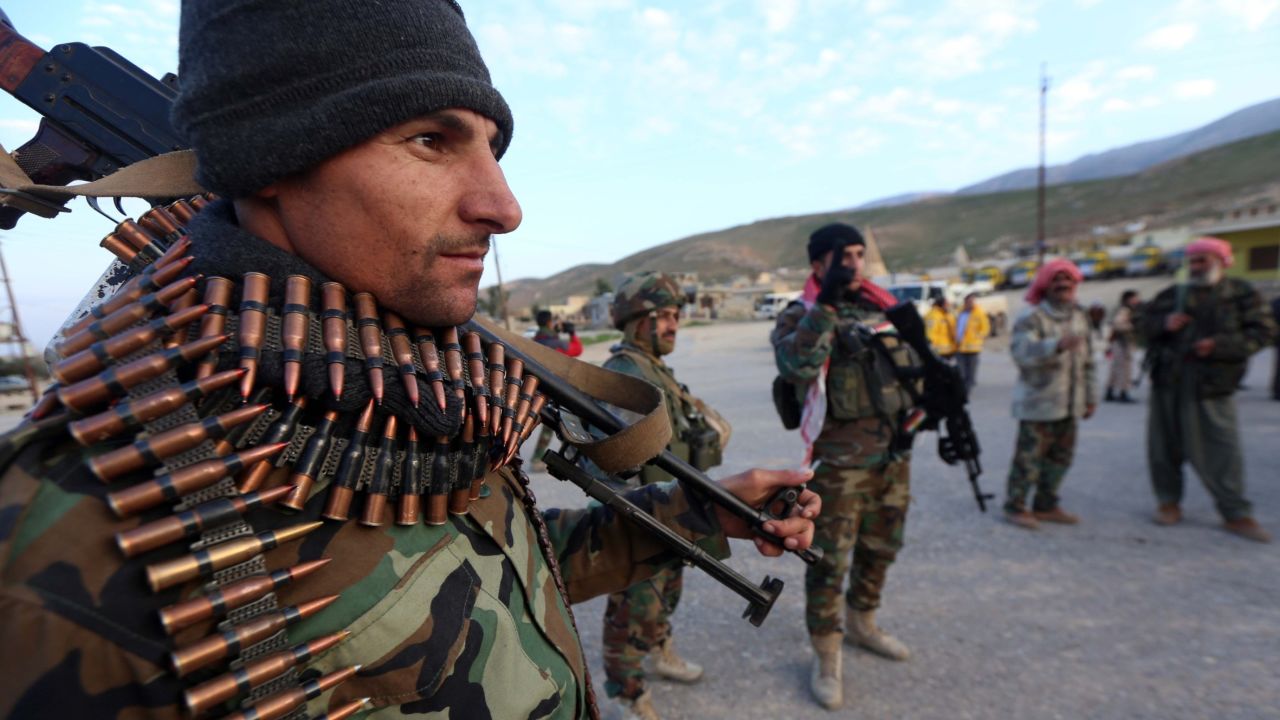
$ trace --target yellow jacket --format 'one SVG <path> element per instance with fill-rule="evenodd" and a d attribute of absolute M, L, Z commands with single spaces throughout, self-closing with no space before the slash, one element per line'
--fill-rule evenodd
<path fill-rule="evenodd" d="M 990 334 L 990 322 L 984 310 L 980 306 L 975 306 L 971 313 L 965 326 L 963 334 L 958 340 L 958 353 L 976 353 L 981 352 L 985 338 Z M 955 326 L 959 327 L 959 314 L 957 314 Z"/>
<path fill-rule="evenodd" d="M 953 313 L 935 305 L 925 314 L 924 321 L 927 338 L 930 344 L 938 354 L 945 357 L 952 355 L 956 352 L 956 317 Z"/>

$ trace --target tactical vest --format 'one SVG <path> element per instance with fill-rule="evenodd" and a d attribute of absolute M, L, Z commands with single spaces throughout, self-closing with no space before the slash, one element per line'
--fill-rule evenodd
<path fill-rule="evenodd" d="M 922 380 L 902 380 L 913 373 L 919 379 L 922 366 L 918 355 L 892 332 L 891 328 L 873 327 L 842 317 L 836 326 L 827 374 L 827 412 L 830 419 L 843 422 L 879 415 L 894 421 L 914 404 L 906 383 L 913 382 L 917 393 L 922 390 Z"/>

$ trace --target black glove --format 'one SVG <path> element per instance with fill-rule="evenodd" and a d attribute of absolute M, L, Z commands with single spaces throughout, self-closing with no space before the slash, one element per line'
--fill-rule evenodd
<path fill-rule="evenodd" d="M 823 279 L 821 288 L 817 296 L 817 301 L 822 304 L 834 306 L 843 298 L 846 290 L 855 277 L 854 269 L 847 267 L 843 264 L 844 246 L 839 245 L 833 250 L 832 262 Z"/>
<path fill-rule="evenodd" d="M 569 322 L 565 322 L 561 324 L 561 331 L 571 337 L 574 337 L 576 329 L 574 324 Z"/>

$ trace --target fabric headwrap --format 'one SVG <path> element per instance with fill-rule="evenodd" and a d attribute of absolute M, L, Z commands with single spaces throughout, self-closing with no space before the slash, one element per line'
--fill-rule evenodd
<path fill-rule="evenodd" d="M 1207 236 L 1202 236 L 1188 244 L 1186 248 L 1186 254 L 1208 254 L 1216 256 L 1221 260 L 1223 267 L 1230 267 L 1233 263 L 1233 251 L 1230 243 L 1219 238 Z"/>
<path fill-rule="evenodd" d="M 1059 273 L 1066 272 L 1077 284 L 1083 281 L 1083 272 L 1070 260 L 1063 258 L 1059 258 L 1049 261 L 1040 267 L 1034 279 L 1025 296 L 1026 302 L 1030 304 L 1039 304 L 1048 290 L 1054 277 Z"/>

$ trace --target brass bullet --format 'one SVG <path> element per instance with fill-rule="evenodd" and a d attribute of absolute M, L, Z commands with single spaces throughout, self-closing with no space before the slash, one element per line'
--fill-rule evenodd
<path fill-rule="evenodd" d="M 302 510 L 308 498 L 316 476 L 320 470 L 331 445 L 333 429 L 340 414 L 332 410 L 325 413 L 294 464 L 294 470 L 288 482 L 294 489 L 281 505 L 297 511 Z"/>
<path fill-rule="evenodd" d="M 235 538 L 175 559 L 150 565 L 145 569 L 149 585 L 155 593 L 198 577 L 205 576 L 247 560 L 257 554 L 274 548 L 281 544 L 306 535 L 322 525 L 319 520 L 278 530 L 265 531 L 253 536 Z"/>
<path fill-rule="evenodd" d="M 376 527 L 384 524 L 391 481 L 391 467 L 395 457 L 395 438 L 397 430 L 397 418 L 393 415 L 389 415 L 384 426 L 381 445 L 376 451 L 374 469 L 366 495 L 366 502 L 360 522 L 364 525 Z"/>
<path fill-rule="evenodd" d="M 322 516 L 328 519 L 346 522 L 356 486 L 359 481 L 367 449 L 368 436 L 372 426 L 374 415 L 374 400 L 370 399 L 358 420 L 355 429 L 341 457 L 330 488 L 327 502 Z"/>
<path fill-rule="evenodd" d="M 344 387 L 347 338 L 346 319 L 347 315 L 346 290 L 340 283 L 329 282 L 322 285 L 322 337 L 325 348 L 330 387 L 336 399 L 341 399 Z"/>
<path fill-rule="evenodd" d="M 93 323 L 134 302 L 144 295 L 155 292 L 177 278 L 195 258 L 186 257 L 163 267 L 159 261 L 150 265 L 138 275 L 128 281 L 112 296 L 102 303 L 91 307 L 88 315 L 67 329 L 63 336 L 69 338 L 83 331 Z"/>
<path fill-rule="evenodd" d="M 183 311 L 198 305 L 199 292 L 193 287 L 170 304 L 170 319 L 177 316 Z M 184 344 L 189 340 L 189 323 L 183 323 L 176 326 L 171 333 L 164 341 L 164 347 L 169 348 Z"/>
<path fill-rule="evenodd" d="M 535 394 L 529 411 L 530 419 L 521 434 L 518 442 L 522 444 L 528 440 L 534 430 L 541 422 L 541 411 L 545 406 L 547 401 L 547 397 L 540 393 Z"/>
<path fill-rule="evenodd" d="M 184 200 L 180 199 L 170 204 L 167 209 L 177 220 L 185 228 L 195 216 L 198 211 Z"/>
<path fill-rule="evenodd" d="M 446 436 L 437 436 L 435 440 L 427 489 L 428 494 L 425 524 L 436 526 L 446 524 L 447 518 L 448 500 L 451 482 L 450 473 L 450 438 Z"/>
<path fill-rule="evenodd" d="M 112 253 L 117 259 L 126 264 L 132 264 L 139 257 L 139 253 L 135 250 L 127 243 L 114 234 L 109 234 L 100 242 L 100 246 Z"/>
<path fill-rule="evenodd" d="M 310 328 L 309 316 L 312 291 L 311 279 L 301 275 L 289 275 L 286 281 L 285 300 L 281 330 L 282 355 L 285 391 L 287 399 L 292 401 L 297 393 L 300 381 L 302 359 L 308 343 Z"/>
<path fill-rule="evenodd" d="M 382 404 L 384 392 L 382 345 L 382 335 L 378 317 L 377 303 L 370 293 L 358 293 L 353 296 L 358 329 L 364 360 L 364 364 L 372 395 L 378 405 Z"/>
<path fill-rule="evenodd" d="M 209 394 L 232 384 L 239 379 L 243 371 L 238 369 L 227 371 L 202 379 L 190 381 L 175 388 L 168 388 L 137 399 L 119 403 L 105 412 L 70 423 L 68 428 L 72 436 L 82 445 L 89 446 L 174 411 L 186 403 L 199 401 Z"/>
<path fill-rule="evenodd" d="M 255 382 L 261 347 L 264 339 L 268 296 L 270 287 L 270 278 L 265 274 L 254 272 L 244 273 L 241 302 L 239 306 L 238 327 L 238 338 L 240 357 L 240 367 L 249 370 L 241 380 L 241 399 L 247 402 L 252 392 Z"/>
<path fill-rule="evenodd" d="M 396 523 L 400 525 L 414 525 L 418 522 L 421 510 L 421 485 L 422 459 L 419 454 L 419 440 L 415 429 L 411 425 L 408 430 L 404 458 L 401 471 L 401 486 Z"/>
<path fill-rule="evenodd" d="M 55 365 L 52 371 L 54 378 L 63 384 L 75 383 L 96 373 L 146 346 L 158 338 L 173 334 L 177 330 L 198 319 L 209 309 L 206 305 L 190 307 L 166 316 L 157 318 L 144 325 L 126 331 L 108 339 L 96 342 L 87 348 L 66 358 Z"/>
<path fill-rule="evenodd" d="M 291 488 L 283 486 L 271 490 L 234 497 L 216 498 L 192 508 L 116 534 L 115 538 L 117 546 L 125 557 L 132 557 L 196 534 L 206 528 L 217 526 L 243 514 L 254 507 L 270 504 L 282 498 Z"/>
<path fill-rule="evenodd" d="M 304 683 L 298 687 L 278 693 L 260 701 L 242 712 L 228 716 L 225 720 L 277 720 L 284 717 L 311 699 L 318 697 L 326 691 L 344 682 L 354 675 L 363 666 L 355 665 Z"/>
<path fill-rule="evenodd" d="M 247 663 L 241 668 L 217 677 L 184 692 L 184 703 L 190 716 L 197 716 L 221 703 L 252 690 L 279 676 L 289 669 L 303 665 L 316 656 L 339 644 L 350 635 L 350 631 L 344 630 L 297 645 L 290 649 L 266 655 Z"/>
<path fill-rule="evenodd" d="M 59 354 L 68 357 L 89 347 L 96 341 L 107 339 L 155 313 L 166 309 L 168 304 L 175 300 L 196 284 L 198 279 L 194 277 L 188 277 L 176 281 L 154 292 L 142 296 L 99 320 L 92 322 L 82 330 L 66 338 L 57 348 Z"/>
<path fill-rule="evenodd" d="M 259 442 L 263 444 L 272 444 L 286 442 L 292 434 L 301 415 L 307 404 L 307 396 L 298 396 L 291 401 L 282 414 L 268 429 Z M 272 460 L 262 460 L 253 465 L 241 478 L 237 489 L 241 494 L 259 489 L 277 465 Z"/>
<path fill-rule="evenodd" d="M 338 599 L 339 595 L 330 595 L 259 616 L 255 618 L 176 650 L 170 653 L 170 663 L 175 673 L 180 677 L 236 654 L 248 647 L 303 619 L 312 616 Z"/>
<path fill-rule="evenodd" d="M 208 417 L 138 440 L 131 444 L 89 459 L 90 470 L 103 482 L 107 483 L 195 447 L 205 440 L 223 438 L 230 429 L 255 418 L 267 409 L 268 405 L 253 405 L 236 409 L 222 415 Z"/>
<path fill-rule="evenodd" d="M 493 343 L 488 347 L 489 389 L 490 393 L 489 432 L 490 436 L 496 436 L 500 433 L 502 411 L 505 407 L 504 390 L 506 373 L 505 354 L 505 347 L 499 343 Z"/>
<path fill-rule="evenodd" d="M 371 697 L 366 697 L 351 701 L 320 715 L 310 720 L 346 720 L 359 712 L 373 707 Z"/>
<path fill-rule="evenodd" d="M 507 374 L 501 425 L 499 431 L 495 433 L 495 443 L 502 447 L 502 455 L 505 457 L 509 444 L 511 430 L 518 404 L 520 392 L 523 382 L 523 361 L 518 358 L 508 358 Z"/>
<path fill-rule="evenodd" d="M 214 589 L 204 595 L 163 608 L 159 612 L 160 621 L 166 632 L 170 635 L 197 623 L 216 617 L 224 616 L 230 612 L 253 602 L 291 582 L 301 579 L 329 563 L 331 558 L 322 558 L 275 571 L 265 575 L 255 575 Z"/>
<path fill-rule="evenodd" d="M 129 388 L 151 379 L 209 352 L 226 341 L 225 335 L 197 341 L 180 347 L 154 353 L 125 364 L 113 367 L 97 375 L 73 384 L 58 389 L 58 396 L 62 404 L 70 409 L 83 413 L 113 397 L 123 395 Z"/>
<path fill-rule="evenodd" d="M 469 367 L 471 398 L 471 409 L 476 418 L 478 436 L 488 437 L 489 433 L 489 397 L 490 393 L 485 366 L 485 357 L 482 351 L 481 339 L 477 333 L 467 333 L 463 338 L 464 347 Z"/>
<path fill-rule="evenodd" d="M 516 409 L 510 428 L 510 433 L 506 433 L 505 422 L 503 442 L 507 447 L 507 453 L 504 460 L 504 465 L 510 462 L 519 448 L 518 438 L 524 430 L 524 426 L 528 419 L 534 393 L 536 393 L 539 383 L 539 378 L 531 374 L 526 374 L 523 379 Z"/>
<path fill-rule="evenodd" d="M 123 518 L 156 506 L 162 503 L 208 487 L 224 477 L 239 472 L 247 465 L 277 453 L 285 447 L 285 442 L 272 445 L 258 446 L 226 457 L 216 458 L 192 464 L 172 472 L 107 495 L 108 504 L 117 516 Z"/>
<path fill-rule="evenodd" d="M 164 248 L 159 241 L 165 237 L 165 233 L 158 231 L 127 218 L 115 228 L 114 234 L 139 252 L 139 254 L 149 262 L 157 261 L 164 253 Z"/>
<path fill-rule="evenodd" d="M 464 399 L 464 384 L 462 368 L 462 354 L 457 327 L 447 327 L 438 331 L 437 335 L 440 341 L 440 349 L 444 352 L 445 369 L 454 395 L 460 399 Z"/>
<path fill-rule="evenodd" d="M 447 406 L 444 384 L 445 375 L 441 370 L 438 352 L 434 334 L 429 330 L 422 328 L 414 328 L 414 341 L 418 349 L 426 374 L 426 378 L 430 384 L 440 410 L 444 410 Z"/>
<path fill-rule="evenodd" d="M 205 281 L 203 301 L 210 309 L 201 321 L 200 338 L 218 336 L 224 333 L 231 300 L 235 285 L 230 279 L 222 277 L 210 277 Z M 212 375 L 216 369 L 218 358 L 216 354 L 212 353 L 197 365 L 196 378 L 203 378 Z"/>
<path fill-rule="evenodd" d="M 198 213 L 212 201 L 211 198 L 208 198 L 203 195 L 197 195 L 188 199 L 189 203 Z"/>
<path fill-rule="evenodd" d="M 469 506 L 471 480 L 474 473 L 475 449 L 475 421 L 473 415 L 467 415 L 464 419 L 461 435 L 461 444 L 457 455 L 456 476 L 451 479 L 451 485 L 449 491 L 448 508 L 449 514 L 460 515 L 466 514 Z"/>
<path fill-rule="evenodd" d="M 398 367 L 402 384 L 409 398 L 411 404 L 416 408 L 420 403 L 420 393 L 412 353 L 412 348 L 404 322 L 397 314 L 388 311 L 384 313 L 383 323 L 386 335 L 392 350 L 392 354 Z"/>

